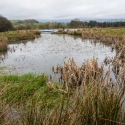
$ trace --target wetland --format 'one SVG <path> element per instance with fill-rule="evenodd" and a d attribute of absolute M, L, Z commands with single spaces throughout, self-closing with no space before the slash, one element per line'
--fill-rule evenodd
<path fill-rule="evenodd" d="M 68 33 L 62 34 L 41 33 L 41 35 L 33 40 L 23 40 L 19 42 L 12 42 L 7 45 L 7 51 L 1 52 L 0 59 L 0 73 L 1 71 L 0 80 L 0 121 L 4 124 L 9 122 L 12 125 L 18 124 L 21 125 L 56 125 L 61 125 L 68 124 L 75 125 L 79 124 L 80 125 L 84 123 L 87 125 L 103 124 L 107 125 L 111 124 L 115 125 L 125 123 L 125 117 L 124 104 L 125 86 L 124 88 L 125 79 L 124 75 L 125 71 L 124 58 L 124 47 L 121 46 L 121 38 L 122 40 L 122 45 L 124 45 L 124 37 L 122 36 L 116 37 L 109 34 L 108 36 L 101 33 L 101 35 L 97 33 L 106 29 L 89 29 L 85 31 L 68 31 Z M 71 119 L 74 118 L 75 120 Z"/>
<path fill-rule="evenodd" d="M 87 39 L 85 40 L 78 36 L 73 36 L 65 34 L 59 35 L 57 34 L 43 33 L 37 38 L 34 39 L 36 40 L 31 40 L 23 41 L 19 43 L 10 43 L 7 48 L 7 52 L 1 53 L 0 56 L 0 66 L 2 67 L 6 67 L 5 69 L 8 73 L 15 74 L 25 74 L 30 72 L 31 73 L 38 73 L 36 74 L 44 73 L 48 74 L 48 75 L 52 73 L 52 67 L 58 65 L 56 64 L 63 65 L 64 61 L 68 62 L 69 58 L 74 58 L 76 62 L 79 66 L 86 60 L 90 59 L 94 57 L 97 58 L 100 65 L 102 64 L 105 58 L 105 57 L 110 56 L 108 57 L 113 58 L 116 53 L 115 49 L 112 53 L 111 48 L 111 47 L 98 42 L 99 43 L 94 43 L 93 40 Z"/>

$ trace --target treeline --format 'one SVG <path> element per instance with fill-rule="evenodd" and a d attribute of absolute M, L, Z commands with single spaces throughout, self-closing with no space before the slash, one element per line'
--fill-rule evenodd
<path fill-rule="evenodd" d="M 12 30 L 23 30 L 38 29 L 51 29 L 56 28 L 54 29 L 62 28 L 66 28 L 67 26 L 67 24 L 59 22 L 45 22 L 47 23 L 38 22 L 38 21 L 33 19 L 23 20 L 12 20 L 10 21 L 6 18 L 2 16 L 0 16 L 0 32 L 2 32 Z"/>
<path fill-rule="evenodd" d="M 125 22 L 120 21 L 116 22 L 101 22 L 93 21 L 85 22 L 78 20 L 71 20 L 70 23 L 67 24 L 67 27 L 70 28 L 86 28 L 91 27 L 89 28 L 96 27 L 100 27 L 104 28 L 109 27 L 125 27 Z"/>
<path fill-rule="evenodd" d="M 27 19 L 25 20 L 10 20 L 11 22 L 14 26 L 19 25 L 31 25 L 35 23 L 39 23 L 40 22 L 34 19 Z"/>
<path fill-rule="evenodd" d="M 55 22 L 45 22 L 47 23 L 37 22 L 39 21 L 32 19 L 26 20 L 20 21 L 22 20 L 14 20 L 10 22 L 8 19 L 2 16 L 0 16 L 0 32 L 2 32 L 10 30 L 23 30 L 38 29 L 54 29 L 63 28 L 61 29 L 68 28 L 85 28 L 100 27 L 104 28 L 109 27 L 125 27 L 125 22 L 120 21 L 114 22 L 105 22 L 89 21 L 90 22 L 84 21 L 86 22 L 82 21 L 81 21 L 77 19 L 78 20 L 71 20 L 70 23 L 66 24 L 67 23 Z M 15 24 L 17 25 L 14 25 Z"/>
<path fill-rule="evenodd" d="M 30 29 L 52 29 L 65 28 L 67 27 L 67 24 L 55 22 L 47 22 L 45 23 L 39 23 L 35 24 L 37 23 L 31 25 L 27 24 L 28 25 L 19 25 L 15 26 L 16 31 L 17 30 Z"/>
<path fill-rule="evenodd" d="M 0 32 L 8 31 L 9 30 L 13 30 L 13 26 L 11 22 L 6 18 L 0 15 Z"/>

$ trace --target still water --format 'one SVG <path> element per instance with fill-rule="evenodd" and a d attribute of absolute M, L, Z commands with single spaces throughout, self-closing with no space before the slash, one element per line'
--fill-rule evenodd
<path fill-rule="evenodd" d="M 96 44 L 89 40 L 84 40 L 80 37 L 73 36 L 67 35 L 58 35 L 47 33 L 42 33 L 40 37 L 35 39 L 36 40 L 23 42 L 16 44 L 9 44 L 8 46 L 8 50 L 6 54 L 1 54 L 0 57 L 0 67 L 5 66 L 6 67 L 6 71 L 12 74 L 22 74 L 31 72 L 36 73 L 42 73 L 51 74 L 52 72 L 52 66 L 56 66 L 58 64 L 63 65 L 64 60 L 66 62 L 71 58 L 73 57 L 78 65 L 80 66 L 84 61 L 93 57 L 98 58 L 98 60 L 99 64 L 103 63 L 103 59 L 104 60 L 106 56 L 112 57 L 115 55 L 115 51 L 111 53 L 111 48 L 104 45 L 100 43 L 96 43 Z"/>

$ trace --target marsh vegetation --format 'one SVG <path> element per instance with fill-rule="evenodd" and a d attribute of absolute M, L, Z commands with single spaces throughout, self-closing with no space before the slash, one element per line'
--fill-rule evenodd
<path fill-rule="evenodd" d="M 7 51 L 7 48 L 8 44 L 13 43 L 17 43 L 23 40 L 35 39 L 36 34 L 37 35 L 40 35 L 42 33 L 40 31 L 36 30 L 21 30 L 19 31 L 15 31 L 1 32 L 0 35 L 0 52 L 5 51 Z"/>
<path fill-rule="evenodd" d="M 97 124 L 98 125 L 103 124 L 107 125 L 114 124 L 112 125 L 125 124 L 124 95 L 125 90 L 124 81 L 124 77 L 121 76 L 125 73 L 120 71 L 118 76 L 115 82 L 111 81 L 110 76 L 110 70 L 104 71 L 103 66 L 99 67 L 95 59 L 89 60 L 84 63 L 82 67 L 77 66 L 74 60 L 72 58 L 68 64 L 64 63 L 63 67 L 58 67 L 58 71 L 62 76 L 62 83 L 61 85 L 53 83 L 49 80 L 45 74 L 39 75 L 29 74 L 20 76 L 14 75 L 0 76 L 0 86 L 1 90 L 0 95 L 1 99 L 1 112 L 0 116 L 1 123 L 13 125 L 17 124 L 24 125 L 62 125 L 66 124 L 77 125 L 85 124 L 89 125 L 93 125 Z M 79 82 L 80 78 L 82 80 Z"/>

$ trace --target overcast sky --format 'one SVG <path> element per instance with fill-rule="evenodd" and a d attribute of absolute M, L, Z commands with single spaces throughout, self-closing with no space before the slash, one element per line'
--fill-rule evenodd
<path fill-rule="evenodd" d="M 2 15 L 8 18 L 9 19 L 28 19 L 47 20 L 65 20 L 77 18 L 84 20 L 85 19 L 125 19 L 125 0 L 0 0 L 0 15 Z"/>

